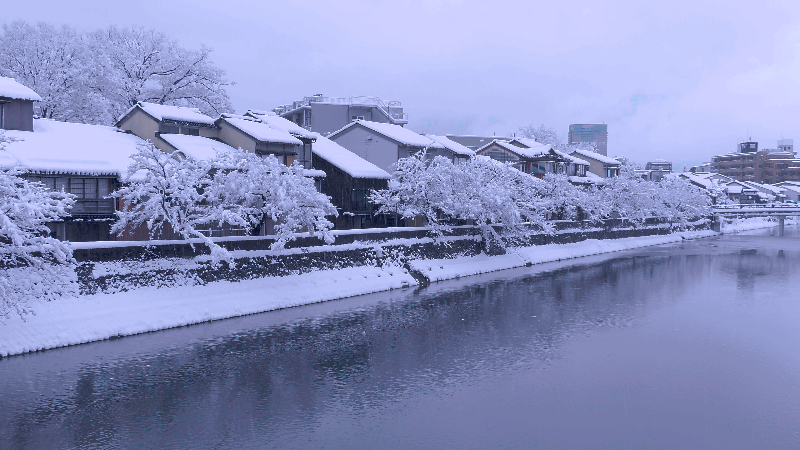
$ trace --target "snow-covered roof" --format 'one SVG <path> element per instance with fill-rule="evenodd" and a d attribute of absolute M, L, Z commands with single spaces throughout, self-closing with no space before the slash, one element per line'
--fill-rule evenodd
<path fill-rule="evenodd" d="M 303 171 L 303 175 L 307 177 L 316 178 L 324 178 L 327 176 L 325 172 L 321 170 L 313 169 L 304 169 Z"/>
<path fill-rule="evenodd" d="M 435 141 L 445 147 L 445 148 L 458 155 L 471 156 L 475 155 L 475 152 L 467 147 L 450 139 L 445 136 L 441 136 L 426 134 L 424 136 Z"/>
<path fill-rule="evenodd" d="M 226 144 L 206 137 L 178 134 L 161 134 L 160 138 L 164 140 L 178 151 L 195 159 L 208 159 L 216 156 L 218 151 L 230 151 L 236 149 Z"/>
<path fill-rule="evenodd" d="M 539 158 L 554 154 L 575 164 L 583 165 L 587 166 L 591 164 L 583 160 L 552 148 L 552 145 L 548 144 L 542 144 L 531 140 L 531 147 L 525 148 L 514 145 L 509 141 L 503 140 L 495 140 L 487 144 L 477 150 L 479 152 L 488 147 L 495 144 L 507 150 L 527 158 Z"/>
<path fill-rule="evenodd" d="M 5 77 L 0 76 L 0 97 L 2 97 L 20 100 L 41 101 L 41 97 L 31 89 L 18 82 L 13 78 Z"/>
<path fill-rule="evenodd" d="M 125 133 L 113 127 L 60 122 L 47 119 L 34 119 L 34 132 L 6 130 L 6 135 L 23 140 L 8 144 L 5 151 L 0 151 L 0 166 L 6 167 L 18 165 L 35 172 L 54 173 L 64 173 L 80 175 L 107 175 L 122 176 L 126 174 L 128 166 L 132 161 L 129 156 L 137 151 L 136 144 L 145 142 L 134 135 Z"/>
<path fill-rule="evenodd" d="M 407 146 L 416 147 L 445 148 L 443 145 L 424 136 L 397 125 L 361 120 L 356 120 L 339 130 L 331 134 L 329 137 L 334 138 L 339 134 L 355 126 L 362 126 L 370 130 L 393 140 Z"/>
<path fill-rule="evenodd" d="M 302 141 L 294 137 L 288 132 L 273 128 L 259 119 L 243 116 L 228 114 L 223 114 L 221 119 L 248 135 L 261 142 L 278 143 L 301 145 Z"/>
<path fill-rule="evenodd" d="M 573 149 L 570 154 L 574 155 L 576 153 L 581 156 L 591 158 L 606 164 L 611 164 L 618 165 L 621 163 L 617 160 L 589 150 L 579 149 Z"/>
<path fill-rule="evenodd" d="M 688 173 L 680 173 L 679 176 L 698 185 L 702 186 L 707 189 L 711 189 L 713 186 L 713 181 L 709 178 L 698 176 L 694 174 Z"/>
<path fill-rule="evenodd" d="M 196 108 L 183 107 L 168 105 L 164 105 L 146 102 L 140 102 L 128 111 L 123 117 L 127 116 L 134 108 L 139 107 L 157 120 L 161 121 L 165 119 L 186 122 L 190 122 L 210 125 L 214 124 L 215 119 L 202 113 Z"/>
<path fill-rule="evenodd" d="M 739 194 L 743 191 L 743 186 L 739 185 L 727 185 L 725 188 L 726 191 L 731 194 Z"/>
<path fill-rule="evenodd" d="M 319 156 L 354 178 L 367 178 L 388 179 L 391 177 L 389 173 L 329 139 L 315 133 L 317 141 L 312 144 L 312 152 L 315 156 Z"/>
<path fill-rule="evenodd" d="M 264 123 L 274 129 L 287 132 L 293 135 L 309 139 L 315 139 L 316 134 L 307 130 L 299 125 L 280 116 L 275 115 L 275 113 L 256 110 L 248 110 L 247 114 L 256 117 Z"/>
<path fill-rule="evenodd" d="M 784 193 L 785 189 L 781 187 L 747 181 L 741 182 L 750 187 L 757 189 L 761 191 L 767 191 L 775 195 L 780 195 Z"/>

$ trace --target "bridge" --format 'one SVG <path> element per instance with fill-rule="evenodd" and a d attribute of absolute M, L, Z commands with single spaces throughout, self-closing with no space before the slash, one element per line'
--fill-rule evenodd
<path fill-rule="evenodd" d="M 794 204 L 738 204 L 736 205 L 720 205 L 714 206 L 712 210 L 714 218 L 712 224 L 714 231 L 720 231 L 721 223 L 721 218 L 725 216 L 749 216 L 774 217 L 778 218 L 779 236 L 784 236 L 785 217 L 790 216 L 800 216 L 800 205 Z"/>

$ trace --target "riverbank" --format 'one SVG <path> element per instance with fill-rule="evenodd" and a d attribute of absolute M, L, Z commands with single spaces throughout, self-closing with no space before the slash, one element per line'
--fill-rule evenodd
<path fill-rule="evenodd" d="M 484 253 L 447 259 L 415 259 L 403 266 L 384 260 L 382 264 L 321 270 L 277 277 L 267 277 L 234 281 L 220 280 L 201 285 L 189 283 L 173 287 L 148 286 L 114 293 L 97 293 L 66 298 L 50 302 L 41 301 L 31 305 L 36 314 L 23 317 L 9 317 L 0 327 L 0 356 L 7 356 L 137 334 L 302 305 L 338 299 L 382 291 L 407 288 L 422 283 L 439 281 L 541 263 L 677 242 L 684 240 L 716 235 L 711 231 L 693 231 L 669 234 L 605 240 L 593 239 L 572 243 L 509 248 L 505 255 L 489 256 Z"/>

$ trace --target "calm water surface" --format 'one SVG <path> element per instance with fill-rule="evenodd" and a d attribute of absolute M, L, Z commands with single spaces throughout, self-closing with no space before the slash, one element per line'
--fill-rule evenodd
<path fill-rule="evenodd" d="M 439 283 L 424 289 L 390 292 L 10 358 L 0 360 L 0 448 L 533 448 L 800 448 L 800 239 L 796 228 L 781 239 L 767 231 L 662 246 Z"/>

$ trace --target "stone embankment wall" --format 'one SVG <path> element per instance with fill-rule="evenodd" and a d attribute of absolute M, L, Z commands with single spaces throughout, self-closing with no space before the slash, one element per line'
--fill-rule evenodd
<path fill-rule="evenodd" d="M 204 284 L 222 280 L 233 281 L 298 274 L 319 270 L 364 266 L 378 267 L 388 265 L 405 268 L 421 282 L 408 265 L 408 261 L 418 259 L 443 259 L 482 254 L 504 254 L 504 248 L 496 246 L 488 248 L 476 226 L 456 227 L 442 239 L 432 239 L 428 228 L 403 228 L 368 230 L 354 230 L 337 232 L 335 245 L 325 245 L 321 240 L 311 237 L 300 238 L 288 244 L 284 250 L 270 251 L 274 240 L 268 237 L 227 238 L 216 241 L 231 252 L 235 263 L 212 265 L 207 256 L 208 248 L 203 244 L 178 241 L 152 242 L 150 246 L 140 243 L 81 243 L 74 251 L 74 256 L 79 263 L 77 270 L 81 293 L 116 292 L 147 286 L 167 286 Z M 670 226 L 655 218 L 637 226 L 623 219 L 613 219 L 600 223 L 556 222 L 554 233 L 535 233 L 523 241 L 509 242 L 512 246 L 523 246 L 572 243 L 592 239 L 611 239 L 668 234 L 673 231 Z M 693 225 L 693 229 L 708 229 L 708 220 L 700 220 Z"/>

